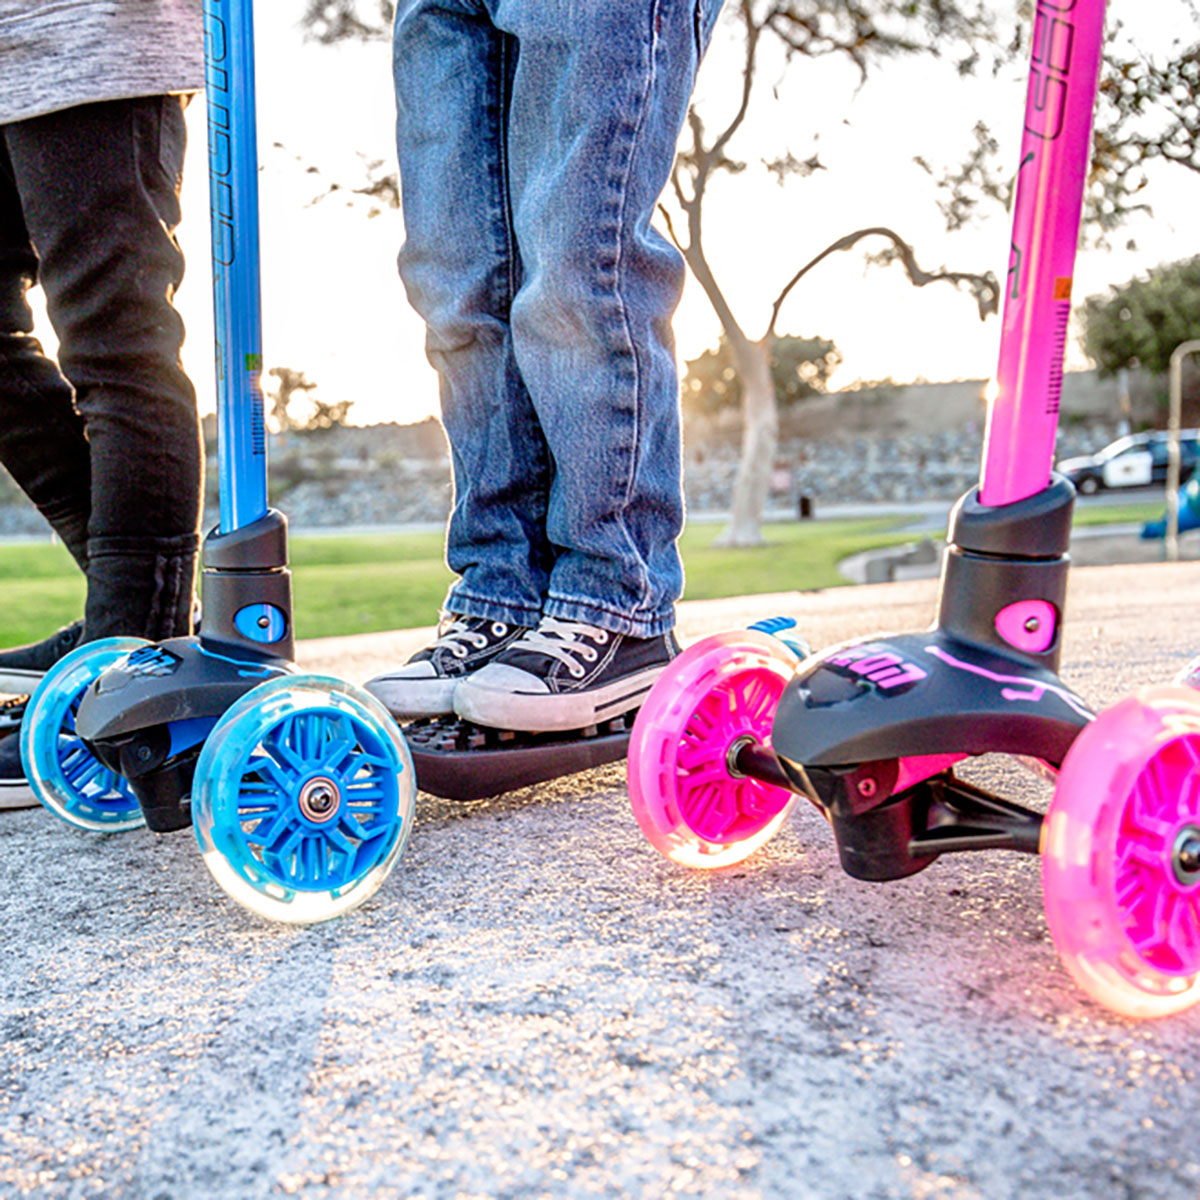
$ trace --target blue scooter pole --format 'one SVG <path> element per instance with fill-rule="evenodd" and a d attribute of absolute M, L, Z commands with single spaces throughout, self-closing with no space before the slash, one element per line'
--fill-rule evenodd
<path fill-rule="evenodd" d="M 262 363 L 257 144 L 252 0 L 203 0 L 213 269 L 220 520 L 218 528 L 206 538 L 201 586 L 204 616 L 200 642 L 210 651 L 250 651 L 289 661 L 292 657 L 290 576 L 287 571 L 286 519 L 268 507 L 266 433 L 260 380 Z"/>
<path fill-rule="evenodd" d="M 251 0 L 204 0 L 204 21 L 212 246 L 220 492 L 220 530 L 224 535 L 253 523 L 267 513 L 266 441 L 260 376 L 262 367 L 260 269 L 253 17 Z"/>

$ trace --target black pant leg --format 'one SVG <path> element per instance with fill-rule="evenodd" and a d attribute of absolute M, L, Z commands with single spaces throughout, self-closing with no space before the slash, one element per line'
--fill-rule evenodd
<path fill-rule="evenodd" d="M 202 491 L 202 445 L 194 390 L 179 361 L 184 326 L 171 301 L 183 275 L 183 258 L 175 239 L 186 134 L 180 97 L 152 97 L 82 106 L 8 126 L 7 142 L 28 231 L 38 255 L 49 315 L 60 340 L 59 365 L 75 391 L 75 403 L 84 420 L 90 452 L 91 500 L 87 554 L 89 582 L 86 618 L 88 639 L 126 632 L 159 639 L 189 630 Z"/>
<path fill-rule="evenodd" d="M 33 335 L 33 316 L 26 299 L 27 290 L 37 281 L 38 260 L 29 238 L 7 148 L 6 127 L 0 126 L 0 461 L 50 523 L 81 567 L 86 568 L 88 528 L 91 509 L 91 466 L 83 419 L 74 406 L 73 389 Z"/>

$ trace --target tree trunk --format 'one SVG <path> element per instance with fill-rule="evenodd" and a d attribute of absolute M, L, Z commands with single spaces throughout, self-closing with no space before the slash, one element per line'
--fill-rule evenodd
<path fill-rule="evenodd" d="M 763 544 L 762 519 L 771 480 L 778 440 L 778 414 L 771 368 L 772 335 L 755 342 L 742 338 L 732 340 L 731 344 L 742 387 L 743 436 L 740 460 L 734 486 L 730 522 L 715 544 L 726 546 L 754 546 Z"/>

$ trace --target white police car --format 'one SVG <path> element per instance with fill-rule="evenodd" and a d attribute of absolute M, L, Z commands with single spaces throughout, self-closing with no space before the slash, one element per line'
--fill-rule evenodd
<path fill-rule="evenodd" d="M 1103 489 L 1139 487 L 1165 484 L 1168 465 L 1168 434 L 1164 431 L 1152 431 L 1122 437 L 1094 455 L 1069 458 L 1057 463 L 1057 471 L 1071 480 L 1080 494 L 1091 495 Z M 1180 431 L 1181 483 L 1190 478 L 1200 457 L 1200 431 L 1189 429 Z"/>

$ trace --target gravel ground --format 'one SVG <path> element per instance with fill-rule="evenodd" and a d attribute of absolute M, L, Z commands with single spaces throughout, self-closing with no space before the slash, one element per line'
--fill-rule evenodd
<path fill-rule="evenodd" d="M 748 863 L 713 874 L 694 874 L 660 859 L 643 841 L 629 812 L 621 769 L 615 766 L 492 801 L 460 806 L 422 796 L 413 841 L 393 876 L 362 910 L 328 926 L 297 930 L 266 925 L 224 899 L 206 873 L 190 834 L 86 836 L 36 811 L 1 815 L 0 1195 L 48 1198 L 319 1197 L 678 1197 L 993 1200 L 1077 1197 L 1194 1200 L 1200 1192 L 1200 1152 L 1193 1127 L 1200 1011 L 1142 1025 L 1111 1016 L 1079 993 L 1057 961 L 1042 914 L 1037 862 L 1012 853 L 951 857 L 900 884 L 858 884 L 841 874 L 824 822 L 807 808 Z M 1200 642 L 1198 564 L 1081 568 L 1073 577 L 1063 670 L 1069 682 L 1098 705 L 1172 673 Z M 929 623 L 937 585 L 922 581 L 684 605 L 681 626 L 688 638 L 779 612 L 796 616 L 815 643 Z M 359 681 L 420 644 L 424 631 L 305 643 L 304 664 Z M 1044 803 L 1044 786 L 1006 761 L 982 761 L 977 776 L 1024 803 Z"/>

